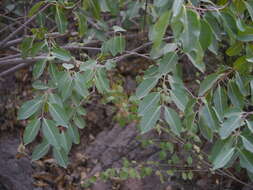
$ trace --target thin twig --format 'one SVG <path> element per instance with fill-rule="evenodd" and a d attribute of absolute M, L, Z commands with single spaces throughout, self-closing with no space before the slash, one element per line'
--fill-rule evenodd
<path fill-rule="evenodd" d="M 203 8 L 192 6 L 185 6 L 188 8 L 196 10 L 205 12 L 208 11 L 219 11 L 224 9 L 228 7 L 232 2 L 232 0 L 229 0 L 225 5 L 218 7 L 212 6 L 214 7 L 207 8 Z"/>
<path fill-rule="evenodd" d="M 0 42 L 0 49 L 7 47 L 5 46 L 7 42 L 11 39 L 19 32 L 31 22 L 36 18 L 37 14 L 41 13 L 43 11 L 49 7 L 51 5 L 49 4 L 48 4 L 45 6 L 39 11 L 29 19 L 22 25 L 13 32 L 10 35 Z"/>
<path fill-rule="evenodd" d="M 17 71 L 23 68 L 24 68 L 30 64 L 26 63 L 21 63 L 23 64 L 15 65 L 17 66 L 10 68 L 12 69 L 8 69 L 0 73 L 0 78 L 1 78 L 9 74 Z"/>

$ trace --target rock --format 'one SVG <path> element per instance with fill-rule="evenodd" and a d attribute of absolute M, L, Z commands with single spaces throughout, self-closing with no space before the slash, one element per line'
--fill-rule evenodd
<path fill-rule="evenodd" d="M 86 149 L 85 154 L 89 157 L 90 161 L 88 163 L 94 163 L 88 166 L 92 168 L 88 176 L 94 175 L 109 168 L 119 168 L 122 166 L 122 162 L 123 158 L 127 158 L 129 160 L 134 160 L 138 162 L 145 161 L 158 161 L 158 151 L 160 150 L 153 146 L 149 146 L 148 148 L 143 148 L 140 144 L 136 139 L 136 136 L 139 134 L 135 124 L 133 123 L 125 127 L 121 127 L 117 125 L 110 129 L 102 131 L 96 138 L 94 142 Z M 161 183 L 158 176 L 154 175 L 145 178 L 141 180 L 139 179 L 129 179 L 125 181 L 121 182 L 120 189 L 125 190 L 160 190 L 164 189 L 168 186 L 168 182 Z M 109 190 L 113 189 L 111 182 L 103 183 L 100 181 L 93 186 L 94 190 Z M 151 132 L 145 136 L 149 138 L 155 136 L 154 132 Z"/>
<path fill-rule="evenodd" d="M 1 135 L 0 138 L 0 189 L 3 190 L 32 190 L 33 188 L 33 181 L 31 176 L 33 171 L 30 163 L 29 159 L 23 157 L 19 159 L 16 158 L 17 150 L 18 147 L 20 143 L 19 138 L 17 135 L 11 135 L 7 134 L 5 135 Z"/>

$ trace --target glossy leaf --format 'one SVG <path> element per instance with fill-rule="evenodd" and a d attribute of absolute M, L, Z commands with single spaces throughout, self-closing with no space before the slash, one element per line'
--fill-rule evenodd
<path fill-rule="evenodd" d="M 60 139 L 60 135 L 59 130 L 56 125 L 52 120 L 43 119 L 42 129 L 43 133 L 43 134 L 47 140 L 49 144 L 53 145 L 55 148 L 60 149 L 60 143 L 61 145 Z"/>
<path fill-rule="evenodd" d="M 155 24 L 153 28 L 152 35 L 152 41 L 154 42 L 153 47 L 155 49 L 160 47 L 163 37 L 169 24 L 169 20 L 171 13 L 168 11 L 167 11 L 163 13 Z"/>
<path fill-rule="evenodd" d="M 172 10 L 173 12 L 173 17 L 177 16 L 180 12 L 184 2 L 184 0 L 177 0 L 173 2 Z"/>
<path fill-rule="evenodd" d="M 28 13 L 28 17 L 32 17 L 36 12 L 37 14 L 37 10 L 38 12 L 41 6 L 42 8 L 42 5 L 46 2 L 42 1 L 38 1 L 40 2 L 35 3 L 29 11 Z"/>
<path fill-rule="evenodd" d="M 239 149 L 239 154 L 241 167 L 245 168 L 246 169 L 250 172 L 253 173 L 253 155 L 252 153 L 245 150 L 243 150 Z"/>
<path fill-rule="evenodd" d="M 219 85 L 214 93 L 213 101 L 214 103 L 215 108 L 217 111 L 220 117 L 224 117 L 223 116 L 225 112 L 228 107 L 228 100 L 227 95 L 224 88 Z"/>
<path fill-rule="evenodd" d="M 223 150 L 221 155 L 220 153 L 219 156 L 214 160 L 213 165 L 214 165 L 213 169 L 215 170 L 223 167 L 229 162 L 233 155 L 235 151 L 235 148 L 230 148 L 232 149 Z"/>
<path fill-rule="evenodd" d="M 165 55 L 164 56 L 159 62 L 159 72 L 162 74 L 167 74 L 169 72 L 173 71 L 174 68 L 178 61 L 178 57 L 176 53 L 172 52 L 170 52 Z"/>
<path fill-rule="evenodd" d="M 71 54 L 66 50 L 61 48 L 53 48 L 52 51 L 52 55 L 57 58 L 63 61 L 67 61 L 67 62 L 71 60 L 72 58 Z"/>
<path fill-rule="evenodd" d="M 49 107 L 49 111 L 50 115 L 51 115 L 58 126 L 61 126 L 68 127 L 68 119 L 67 115 L 65 111 L 62 107 L 57 104 L 53 103 L 48 103 Z"/>
<path fill-rule="evenodd" d="M 59 33 L 64 34 L 66 32 L 67 28 L 67 20 L 64 14 L 64 13 L 63 9 L 59 6 L 56 6 L 55 20 L 56 22 Z"/>
<path fill-rule="evenodd" d="M 196 48 L 196 44 L 199 38 L 201 27 L 199 17 L 197 13 L 195 11 L 187 9 L 183 9 L 183 17 L 182 15 L 184 29 L 181 35 L 181 39 L 183 44 L 183 50 L 186 52 L 190 52 Z"/>
<path fill-rule="evenodd" d="M 182 87 L 178 87 L 170 91 L 171 97 L 171 98 L 178 108 L 179 109 L 180 109 L 183 113 L 188 102 L 188 95 L 185 89 L 181 88 Z"/>
<path fill-rule="evenodd" d="M 169 125 L 172 131 L 173 132 L 177 135 L 180 136 L 180 134 L 182 130 L 182 125 L 181 120 L 176 112 L 172 109 L 168 107 L 165 107 L 164 112 L 164 117 L 166 121 Z"/>
<path fill-rule="evenodd" d="M 252 22 L 253 20 L 253 1 L 251 0 L 247 0 L 249 1 L 243 1 L 250 15 Z"/>
<path fill-rule="evenodd" d="M 32 159 L 33 161 L 38 160 L 47 154 L 50 148 L 50 144 L 48 143 L 46 139 L 43 139 L 42 143 L 38 144 L 34 149 L 32 155 Z"/>
<path fill-rule="evenodd" d="M 70 150 L 72 145 L 72 140 L 70 136 L 69 136 L 67 132 L 63 132 L 60 134 L 61 146 L 67 154 L 68 153 L 69 153 Z"/>
<path fill-rule="evenodd" d="M 84 119 L 83 118 L 79 116 L 75 116 L 73 119 L 74 122 L 77 127 L 81 129 L 85 128 L 86 124 Z"/>
<path fill-rule="evenodd" d="M 95 79 L 95 83 L 97 88 L 100 93 L 102 93 L 109 92 L 110 90 L 110 86 L 109 82 L 110 83 L 108 78 L 107 77 L 106 73 L 104 69 L 98 69 L 96 72 Z"/>
<path fill-rule="evenodd" d="M 80 137 L 77 127 L 70 125 L 69 126 L 67 130 L 68 135 L 71 137 L 73 143 L 78 144 L 80 143 Z"/>
<path fill-rule="evenodd" d="M 161 107 L 159 106 L 154 106 L 156 107 L 151 107 L 144 115 L 141 119 L 140 124 L 141 133 L 143 134 L 149 131 L 154 128 L 156 124 L 160 117 L 161 111 Z"/>
<path fill-rule="evenodd" d="M 246 120 L 246 123 L 249 130 L 253 133 L 253 121 Z"/>
<path fill-rule="evenodd" d="M 251 134 L 243 134 L 242 133 L 241 138 L 243 142 L 243 145 L 246 150 L 251 152 L 252 154 L 253 152 L 253 139 Z"/>
<path fill-rule="evenodd" d="M 38 97 L 34 99 L 26 102 L 22 105 L 18 112 L 18 118 L 19 120 L 23 120 L 28 118 L 38 111 L 42 106 L 43 102 L 43 98 L 42 97 Z"/>
<path fill-rule="evenodd" d="M 211 27 L 209 23 L 205 20 L 201 20 L 201 29 L 199 38 L 202 49 L 205 50 L 211 45 L 212 40 L 212 36 L 213 36 Z"/>
<path fill-rule="evenodd" d="M 53 155 L 59 165 L 65 168 L 67 168 L 68 162 L 68 156 L 66 152 L 65 153 L 64 149 L 61 149 L 53 148 Z"/>
<path fill-rule="evenodd" d="M 80 37 L 83 37 L 87 31 L 88 27 L 86 17 L 85 18 L 84 14 L 80 13 L 76 13 L 76 14 L 78 21 L 78 32 Z"/>
<path fill-rule="evenodd" d="M 222 75 L 220 74 L 214 73 L 209 75 L 201 82 L 198 95 L 201 96 L 202 96 L 209 90 L 213 87 L 213 86 L 219 79 Z"/>
<path fill-rule="evenodd" d="M 158 79 L 154 77 L 146 79 L 140 83 L 136 90 L 136 94 L 137 98 L 141 99 L 142 98 L 148 94 L 156 85 L 158 81 Z"/>
<path fill-rule="evenodd" d="M 227 120 L 225 120 L 220 129 L 219 133 L 222 139 L 224 139 L 228 137 L 233 132 L 238 128 L 240 127 L 243 120 L 241 115 L 240 114 L 238 115 L 232 115 L 232 116 L 227 118 Z"/>
<path fill-rule="evenodd" d="M 147 112 L 153 107 L 159 106 L 158 105 L 158 103 L 160 99 L 160 94 L 155 92 L 154 92 L 152 93 L 151 93 L 144 97 L 144 99 L 139 103 L 138 114 L 142 116 Z"/>
<path fill-rule="evenodd" d="M 40 60 L 35 63 L 33 67 L 33 77 L 36 79 L 38 79 L 43 73 L 45 69 L 47 63 L 47 59 L 42 59 L 44 60 Z"/>
<path fill-rule="evenodd" d="M 39 119 L 35 119 L 33 120 L 27 125 L 25 129 L 23 138 L 24 144 L 25 145 L 26 145 L 32 142 L 38 134 L 38 133 L 40 129 L 41 124 L 41 120 Z"/>
<path fill-rule="evenodd" d="M 231 80 L 228 85 L 228 94 L 229 98 L 234 106 L 237 106 L 238 108 L 242 108 L 244 104 L 244 98 L 235 82 Z"/>

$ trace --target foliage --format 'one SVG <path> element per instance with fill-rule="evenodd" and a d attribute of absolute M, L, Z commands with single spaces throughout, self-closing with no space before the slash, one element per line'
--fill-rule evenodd
<path fill-rule="evenodd" d="M 36 3 L 30 10 L 29 16 L 36 15 L 38 26 L 31 31 L 32 35 L 24 39 L 20 47 L 23 57 L 33 57 L 43 54 L 45 58 L 34 64 L 33 71 L 34 80 L 33 87 L 37 90 L 35 98 L 24 103 L 19 110 L 18 119 L 30 119 L 24 134 L 24 143 L 28 144 L 34 140 L 41 130 L 43 135 L 43 141 L 34 150 L 32 158 L 36 160 L 41 158 L 49 151 L 49 147 L 53 147 L 53 155 L 61 166 L 67 167 L 68 161 L 68 155 L 72 145 L 80 143 L 79 129 L 86 127 L 83 117 L 86 113 L 83 105 L 92 95 L 96 91 L 105 96 L 113 97 L 112 87 L 116 82 L 108 78 L 108 72 L 114 69 L 115 64 L 125 57 L 140 56 L 153 61 L 152 65 L 145 71 L 135 93 L 130 99 L 131 103 L 138 103 L 137 113 L 129 112 L 140 117 L 139 127 L 142 134 L 154 129 L 165 131 L 172 135 L 190 142 L 199 146 L 206 140 L 214 144 L 209 159 L 213 164 L 212 169 L 216 170 L 229 167 L 239 163 L 241 167 L 246 169 L 250 176 L 253 172 L 253 120 L 252 116 L 253 92 L 252 64 L 253 60 L 253 30 L 252 26 L 253 16 L 253 0 L 220 0 L 216 1 L 206 0 L 169 0 L 143 1 L 102 0 L 62 1 L 47 0 Z M 55 23 L 59 35 L 72 35 L 72 28 L 76 29 L 78 36 L 67 45 L 63 45 L 54 40 L 45 19 L 49 12 L 37 14 L 40 7 L 50 4 L 50 14 Z M 143 42 L 140 47 L 129 51 L 128 37 L 134 29 L 141 32 L 134 37 L 144 36 Z M 188 70 L 192 68 L 196 69 L 193 83 L 199 85 L 192 90 L 186 85 L 185 68 Z M 77 46 L 97 53 L 75 55 L 71 51 L 71 46 Z M 207 63 L 208 57 L 213 57 L 220 61 Z M 181 63 L 186 60 L 186 65 Z"/>

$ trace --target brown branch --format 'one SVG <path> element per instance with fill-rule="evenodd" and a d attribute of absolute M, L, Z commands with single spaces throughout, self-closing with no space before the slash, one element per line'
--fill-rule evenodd
<path fill-rule="evenodd" d="M 16 66 L 6 70 L 0 73 L 0 78 L 1 78 L 9 74 L 17 71 L 23 68 L 24 68 L 30 64 L 28 63 L 22 63 L 18 65 L 16 65 Z"/>
<path fill-rule="evenodd" d="M 22 25 L 13 32 L 3 40 L 0 43 L 0 49 L 2 49 L 6 47 L 6 43 L 10 40 L 19 32 L 30 23 L 36 18 L 37 14 L 41 13 L 43 11 L 49 7 L 51 5 L 49 4 L 48 4 L 45 6 L 39 11 L 29 19 Z"/>
<path fill-rule="evenodd" d="M 20 58 L 20 57 L 9 59 L 4 60 L 0 60 L 0 66 L 13 65 L 19 64 L 22 63 L 27 63 L 27 64 L 35 62 L 40 60 L 45 59 L 48 57 L 44 55 L 40 55 L 42 56 L 38 56 L 33 58 Z"/>

